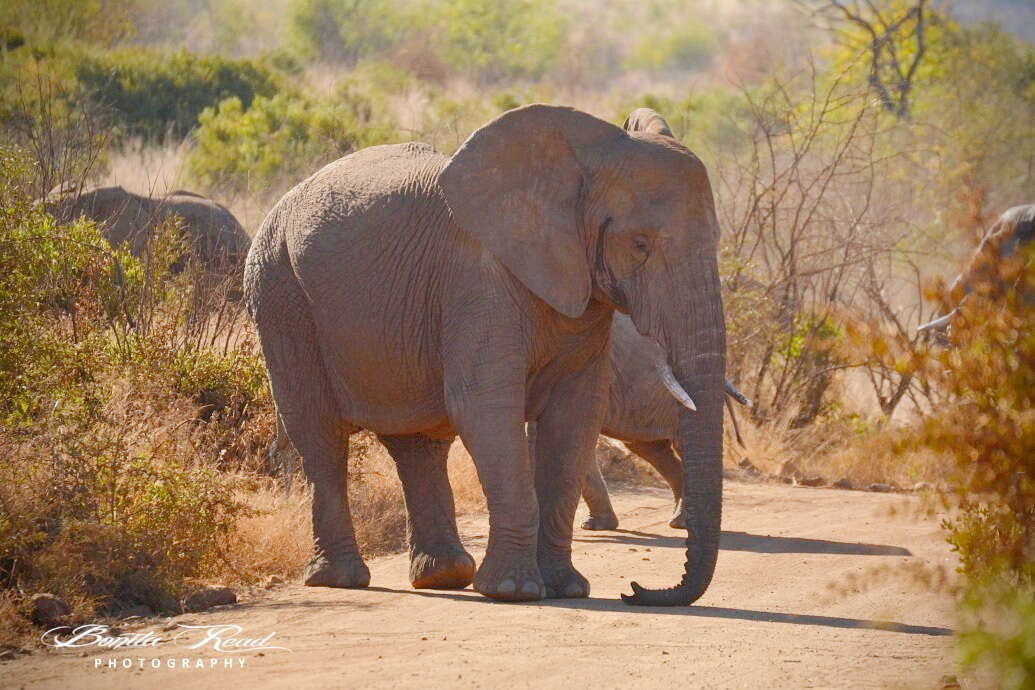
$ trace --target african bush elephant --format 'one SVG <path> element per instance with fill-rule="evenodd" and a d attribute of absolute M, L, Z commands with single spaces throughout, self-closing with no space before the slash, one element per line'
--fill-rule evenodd
<path fill-rule="evenodd" d="M 658 343 L 639 334 L 631 320 L 626 315 L 616 314 L 612 325 L 611 379 L 607 410 L 601 432 L 605 436 L 623 441 L 628 449 L 655 468 L 673 492 L 675 506 L 668 526 L 684 529 L 686 524 L 683 508 L 683 477 L 682 464 L 677 452 L 678 422 L 681 407 L 688 404 L 689 396 L 676 380 Z M 583 482 L 582 495 L 591 513 L 581 526 L 589 530 L 611 530 L 617 528 L 619 521 L 610 501 L 607 488 L 598 463 L 593 461 Z M 752 404 L 727 380 L 725 384 L 727 396 L 744 405 Z"/>
<path fill-rule="evenodd" d="M 1035 203 L 1013 207 L 1004 212 L 984 236 L 967 267 L 954 281 L 950 290 L 963 289 L 965 299 L 975 281 L 980 279 L 987 270 L 988 263 L 999 261 L 1015 254 L 1019 247 L 1029 245 L 1035 238 Z M 917 328 L 919 333 L 928 332 L 942 335 L 946 332 L 959 307 Z"/>
<path fill-rule="evenodd" d="M 690 399 L 673 375 L 657 342 L 640 335 L 629 317 L 617 314 L 612 325 L 611 382 L 602 434 L 624 442 L 629 450 L 646 461 L 655 468 L 673 491 L 675 506 L 669 525 L 675 528 L 685 528 L 686 523 L 683 508 L 683 477 L 682 464 L 674 447 L 677 440 L 680 406 Z M 598 464 L 593 461 L 584 480 L 582 494 L 591 514 L 582 524 L 583 529 L 596 530 L 616 529 L 619 523 L 610 501 L 606 485 Z M 674 137 L 664 117 L 650 108 L 639 108 L 630 113 L 623 126 L 627 131 L 649 133 L 661 136 Z M 742 404 L 750 404 L 727 380 L 725 386 L 728 394 Z"/>
<path fill-rule="evenodd" d="M 417 586 L 456 587 L 471 583 L 486 596 L 506 600 L 588 596 L 589 584 L 571 563 L 571 537 L 579 493 L 605 410 L 611 322 L 615 309 L 629 314 L 638 331 L 660 343 L 676 377 L 698 407 L 680 414 L 680 447 L 687 477 L 688 557 L 681 584 L 658 593 L 636 587 L 633 603 L 686 604 L 700 598 L 710 582 L 717 557 L 722 495 L 722 440 L 725 333 L 717 265 L 718 228 L 707 170 L 693 154 L 667 137 L 628 132 L 575 109 L 533 104 L 509 111 L 476 131 L 450 159 L 417 143 L 366 148 L 330 164 L 288 192 L 270 211 L 251 247 L 245 267 L 244 296 L 256 325 L 276 405 L 313 493 L 314 555 L 305 573 L 306 585 L 362 588 L 370 574 L 358 551 L 347 503 L 345 455 L 349 435 L 362 428 L 375 431 L 397 463 L 410 516 L 411 578 Z M 445 468 L 447 447 L 458 434 L 474 460 L 487 500 L 490 524 L 486 556 L 477 571 L 457 537 L 453 503 Z M 529 461 L 524 422 L 537 422 L 536 463 Z"/>
<path fill-rule="evenodd" d="M 206 267 L 223 272 L 237 270 L 243 264 L 250 242 L 242 226 L 228 209 L 216 202 L 191 192 L 179 190 L 163 197 L 150 197 L 132 193 L 119 186 L 88 188 L 77 195 L 74 191 L 58 188 L 48 195 L 47 203 L 60 218 L 71 219 L 83 215 L 103 225 L 104 235 L 112 245 L 127 243 L 132 254 L 142 256 L 160 224 L 171 215 L 179 216 L 193 250 Z"/>

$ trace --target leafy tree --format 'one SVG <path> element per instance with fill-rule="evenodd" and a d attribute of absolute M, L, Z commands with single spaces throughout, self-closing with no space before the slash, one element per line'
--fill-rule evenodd
<path fill-rule="evenodd" d="M 454 68 L 473 72 L 486 80 L 539 76 L 555 65 L 563 50 L 567 25 L 553 0 L 453 0 L 428 3 L 424 9 L 424 25 L 441 28 L 439 40 L 444 57 Z"/>
<path fill-rule="evenodd" d="M 168 133 L 180 139 L 198 124 L 198 117 L 203 110 L 231 97 L 238 98 L 246 108 L 256 96 L 271 96 L 278 91 L 278 80 L 273 71 L 262 62 L 229 59 L 218 56 L 198 56 L 183 49 L 169 55 L 132 49 L 121 49 L 113 52 L 83 55 L 79 60 L 75 72 L 78 81 L 93 93 L 97 101 L 110 108 L 130 132 L 152 140 L 159 139 Z"/>
<path fill-rule="evenodd" d="M 853 53 L 865 54 L 868 82 L 884 109 L 903 118 L 910 115 L 910 101 L 918 71 L 923 63 L 928 46 L 927 33 L 932 20 L 932 11 L 927 0 L 821 0 L 815 1 L 799 0 L 830 27 L 840 43 Z"/>
<path fill-rule="evenodd" d="M 14 27 L 32 43 L 42 48 L 60 41 L 76 40 L 108 46 L 132 36 L 136 31 L 131 17 L 141 0 L 6 0 L 0 7 L 0 26 Z"/>
<path fill-rule="evenodd" d="M 237 97 L 224 100 L 217 108 L 208 108 L 200 116 L 200 127 L 196 133 L 197 145 L 189 160 L 190 173 L 204 186 L 236 192 L 262 193 L 271 196 L 316 170 L 319 166 L 355 149 L 390 141 L 395 135 L 391 128 L 372 119 L 374 114 L 363 99 L 325 103 L 278 95 L 271 98 L 257 97 L 249 109 Z"/>
<path fill-rule="evenodd" d="M 399 35 L 399 23 L 393 5 L 386 0 L 294 0 L 289 8 L 287 17 L 289 41 L 296 51 L 306 58 L 331 62 L 343 62 L 352 66 L 361 58 L 378 52 L 390 45 Z"/>

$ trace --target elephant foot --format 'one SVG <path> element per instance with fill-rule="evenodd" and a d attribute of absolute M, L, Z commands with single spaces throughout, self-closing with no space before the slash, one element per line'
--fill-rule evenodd
<path fill-rule="evenodd" d="M 540 572 L 546 586 L 546 598 L 584 598 L 589 596 L 590 588 L 588 580 L 580 573 L 574 567 L 570 562 L 547 563 L 543 564 L 543 560 L 541 556 Z"/>
<path fill-rule="evenodd" d="M 496 556 L 491 552 L 486 555 L 474 578 L 474 589 L 489 598 L 505 601 L 534 601 L 543 599 L 546 595 L 546 589 L 538 567 L 534 558 L 524 555 L 510 555 Z"/>
<path fill-rule="evenodd" d="M 317 556 L 312 559 L 305 570 L 304 581 L 305 586 L 314 586 L 344 588 L 359 588 L 368 587 L 370 580 L 370 571 L 358 554 L 331 560 L 324 556 Z"/>
<path fill-rule="evenodd" d="M 678 501 L 674 509 L 673 515 L 668 523 L 670 527 L 683 530 L 687 529 L 686 524 L 682 501 Z"/>
<path fill-rule="evenodd" d="M 604 530 L 613 530 L 617 528 L 619 524 L 619 520 L 615 514 L 612 512 L 606 515 L 598 516 L 590 515 L 581 525 L 582 529 L 595 531 Z"/>
<path fill-rule="evenodd" d="M 456 545 L 436 553 L 416 552 L 411 555 L 410 578 L 413 587 L 419 589 L 463 589 L 474 581 L 475 573 L 475 561 L 462 547 Z"/>

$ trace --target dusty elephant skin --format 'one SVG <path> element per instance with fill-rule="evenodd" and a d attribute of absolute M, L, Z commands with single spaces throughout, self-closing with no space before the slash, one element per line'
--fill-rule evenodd
<path fill-rule="evenodd" d="M 705 592 L 715 568 L 720 525 L 725 333 L 716 260 L 717 224 L 706 169 L 693 154 L 666 136 L 630 133 L 577 110 L 536 104 L 512 110 L 476 131 L 451 159 L 419 143 L 369 148 L 332 163 L 290 191 L 271 211 L 255 238 L 245 268 L 245 299 L 256 323 L 277 409 L 313 491 L 314 556 L 304 578 L 310 586 L 363 587 L 370 574 L 358 551 L 347 504 L 345 455 L 349 434 L 364 428 L 378 433 L 406 478 L 412 581 L 427 587 L 456 587 L 472 579 L 478 592 L 506 601 L 588 596 L 589 584 L 570 562 L 573 522 L 583 478 L 605 413 L 612 313 L 627 312 L 639 333 L 658 341 L 673 372 L 698 409 L 680 412 L 678 421 L 688 523 L 686 575 L 679 587 L 658 593 L 638 589 L 634 603 L 687 604 Z M 487 499 L 490 525 L 486 555 L 476 573 L 456 535 L 453 501 L 445 473 L 444 442 L 459 435 L 474 460 Z M 524 422 L 536 421 L 535 463 L 530 460 Z"/>
<path fill-rule="evenodd" d="M 239 271 L 248 250 L 249 238 L 241 225 L 230 211 L 216 202 L 188 191 L 178 190 L 163 197 L 150 197 L 132 193 L 119 186 L 89 188 L 76 195 L 75 190 L 56 189 L 48 195 L 47 203 L 57 216 L 70 219 L 85 216 L 101 224 L 106 238 L 114 246 L 125 242 L 134 255 L 141 256 L 158 228 L 169 216 L 175 215 L 182 219 L 184 231 L 195 253 L 207 267 L 223 272 Z"/>

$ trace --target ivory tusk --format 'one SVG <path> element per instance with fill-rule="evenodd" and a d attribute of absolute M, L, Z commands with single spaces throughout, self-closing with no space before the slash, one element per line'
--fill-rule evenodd
<path fill-rule="evenodd" d="M 663 383 L 668 390 L 679 403 L 691 411 L 697 410 L 696 406 L 690 396 L 677 381 L 671 369 L 667 363 L 663 362 L 658 367 Z"/>
<path fill-rule="evenodd" d="M 725 381 L 725 389 L 726 393 L 740 404 L 749 408 L 749 409 L 753 407 L 753 402 L 745 396 L 727 379 Z"/>

